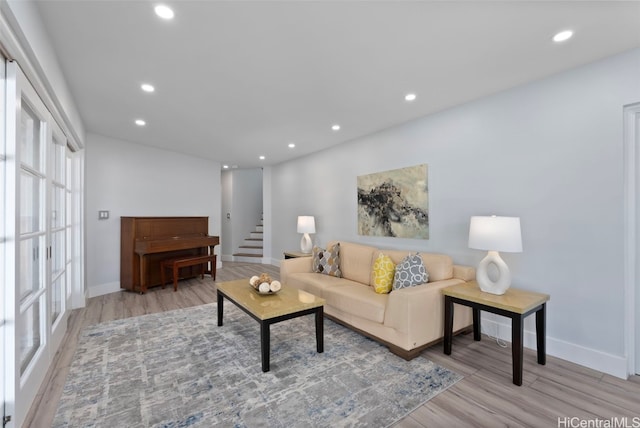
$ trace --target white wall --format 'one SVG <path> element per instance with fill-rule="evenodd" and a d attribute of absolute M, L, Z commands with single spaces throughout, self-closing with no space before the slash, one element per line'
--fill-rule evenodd
<path fill-rule="evenodd" d="M 274 166 L 272 172 L 272 204 L 281 215 L 273 217 L 273 254 L 297 247 L 300 238 L 295 229 L 295 217 L 302 213 L 316 215 L 316 241 L 323 244 L 332 239 L 355 241 L 383 247 L 412 249 L 450 254 L 457 263 L 476 265 L 485 254 L 467 248 L 469 216 L 495 214 L 521 217 L 524 253 L 503 255 L 514 276 L 513 286 L 550 294 L 551 298 L 547 311 L 548 353 L 616 375 L 627 375 L 624 350 L 623 253 L 623 169 L 622 110 L 624 105 L 640 101 L 640 49 L 623 54 L 371 135 L 308 157 Z M 426 162 L 429 167 L 430 240 L 358 237 L 356 223 L 356 179 L 360 175 L 415 165 Z M 502 333 L 510 337 L 505 319 L 497 317 Z M 533 319 L 527 319 L 526 330 L 534 331 Z"/>
<path fill-rule="evenodd" d="M 87 134 L 86 165 L 87 283 L 90 297 L 119 290 L 120 254 L 120 216 L 209 216 L 209 235 L 219 235 L 221 227 L 220 163 L 93 134 Z M 110 216 L 109 220 L 98 220 L 98 210 L 109 210 Z"/>
<path fill-rule="evenodd" d="M 58 123 L 63 129 L 74 148 L 82 148 L 84 144 L 85 134 L 84 126 L 74 100 L 69 90 L 61 68 L 43 24 L 35 2 L 22 0 L 6 0 L 6 2 L 0 1 L 0 11 L 10 25 L 15 26 L 14 31 L 19 45 L 11 53 L 17 60 L 38 91 L 40 95 Z M 26 61 L 31 61 L 32 70 L 27 67 Z M 41 82 L 46 94 L 38 87 Z M 11 39 L 2 42 L 11 44 Z M 13 46 L 7 46 L 10 50 Z M 11 37 L 7 34 L 7 39 Z"/>
<path fill-rule="evenodd" d="M 273 228 L 271 227 L 273 219 L 272 182 L 272 167 L 264 167 L 262 177 L 263 187 L 262 191 L 263 197 L 263 260 L 262 262 L 266 264 L 278 264 L 273 262 L 272 255 L 272 236 Z M 279 211 L 275 214 L 279 216 Z"/>
<path fill-rule="evenodd" d="M 244 244 L 244 240 L 249 237 L 249 233 L 255 231 L 263 210 L 263 195 L 262 168 L 242 169 L 222 171 L 223 191 L 223 235 L 222 250 L 223 260 L 232 260 L 232 254 L 236 252 L 242 252 L 238 247 Z M 230 215 L 230 219 L 225 218 L 228 212 Z"/>
<path fill-rule="evenodd" d="M 232 221 L 227 218 L 227 214 L 231 217 L 232 207 L 233 181 L 233 175 L 223 170 L 221 173 L 221 198 L 222 202 L 221 209 L 221 238 L 220 249 L 223 260 L 225 258 L 233 252 L 233 243 L 231 238 L 233 235 Z"/>

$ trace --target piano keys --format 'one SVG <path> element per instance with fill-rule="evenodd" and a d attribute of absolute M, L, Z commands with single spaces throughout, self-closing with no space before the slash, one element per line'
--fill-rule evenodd
<path fill-rule="evenodd" d="M 208 236 L 208 217 L 121 217 L 121 251 L 120 284 L 121 288 L 132 291 L 143 293 L 149 288 L 161 284 L 160 262 L 165 259 L 207 254 L 213 254 L 215 246 L 219 244 L 219 236 Z M 181 272 L 183 278 L 194 277 L 199 274 L 198 267 L 184 267 Z"/>

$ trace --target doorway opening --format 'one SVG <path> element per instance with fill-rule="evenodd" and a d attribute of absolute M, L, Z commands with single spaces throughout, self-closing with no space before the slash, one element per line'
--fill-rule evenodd
<path fill-rule="evenodd" d="M 640 212 L 640 102 L 624 107 L 624 155 L 625 227 L 625 314 L 625 349 L 628 360 L 628 371 L 629 375 L 640 374 L 640 288 L 639 284 L 640 274 L 640 220 L 638 216 Z"/>

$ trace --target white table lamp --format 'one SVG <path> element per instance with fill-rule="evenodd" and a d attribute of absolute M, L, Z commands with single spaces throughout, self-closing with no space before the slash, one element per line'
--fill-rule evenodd
<path fill-rule="evenodd" d="M 476 275 L 477 282 L 481 290 L 488 293 L 499 295 L 504 294 L 511 284 L 511 275 L 508 267 L 498 252 L 522 252 L 522 244 L 520 222 L 520 217 L 480 216 L 473 216 L 470 221 L 469 238 L 468 244 L 469 248 L 484 250 L 488 251 L 487 255 L 479 264 Z M 497 269 L 497 277 L 495 281 L 491 279 L 488 273 L 488 268 L 492 263 Z"/>
<path fill-rule="evenodd" d="M 312 242 L 309 233 L 315 233 L 315 220 L 313 216 L 298 216 L 297 225 L 297 232 L 303 234 L 301 241 L 301 251 L 306 254 L 311 252 L 312 248 Z"/>

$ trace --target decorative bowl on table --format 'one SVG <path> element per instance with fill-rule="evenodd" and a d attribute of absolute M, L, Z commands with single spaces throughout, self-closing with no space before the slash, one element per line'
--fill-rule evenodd
<path fill-rule="evenodd" d="M 249 279 L 249 283 L 254 290 L 259 294 L 265 295 L 274 294 L 278 292 L 281 288 L 281 284 L 278 280 L 273 280 L 268 274 L 264 273 L 259 276 L 254 276 Z"/>

